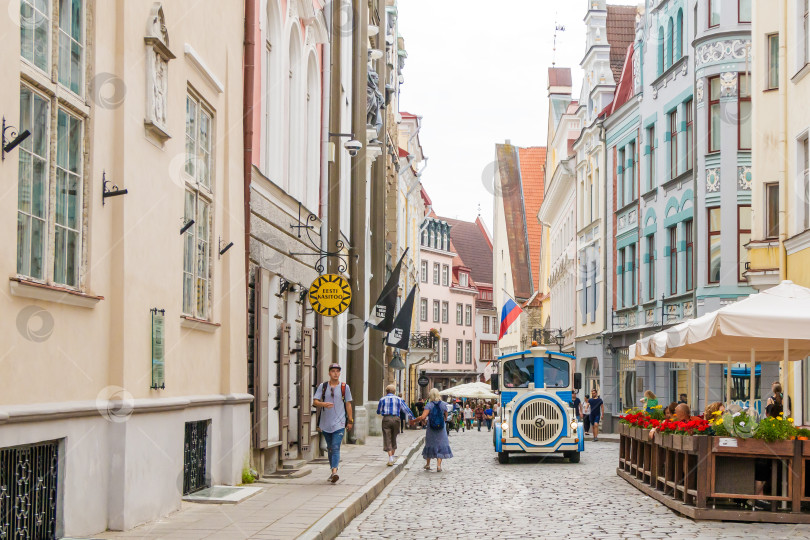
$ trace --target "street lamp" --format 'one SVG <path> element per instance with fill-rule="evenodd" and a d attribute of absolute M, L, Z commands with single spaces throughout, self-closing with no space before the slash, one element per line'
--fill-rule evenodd
<path fill-rule="evenodd" d="M 565 338 L 565 337 L 561 328 L 557 329 L 557 334 L 554 335 L 554 339 L 558 346 L 560 350 L 560 352 L 562 352 L 562 348 Z"/>

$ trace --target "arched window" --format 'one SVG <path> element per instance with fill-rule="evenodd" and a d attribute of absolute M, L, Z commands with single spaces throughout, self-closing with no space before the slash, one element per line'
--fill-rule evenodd
<path fill-rule="evenodd" d="M 305 204 L 310 210 L 314 211 L 318 203 L 319 197 L 320 173 L 320 146 L 321 108 L 319 71 L 314 51 L 309 56 L 307 70 L 307 91 L 306 95 L 307 105 L 306 161 L 306 181 Z"/>
<path fill-rule="evenodd" d="M 665 70 L 664 63 L 664 48 L 665 38 L 664 29 L 662 25 L 658 30 L 658 74 L 660 75 Z"/>
<path fill-rule="evenodd" d="M 666 68 L 672 67 L 673 59 L 674 41 L 674 37 L 673 20 L 670 18 L 668 21 L 666 38 L 667 42 L 666 61 Z"/>
<path fill-rule="evenodd" d="M 683 54 L 683 12 L 680 8 L 677 14 L 676 25 L 675 43 L 676 51 L 675 56 L 676 60 L 681 58 Z"/>
<path fill-rule="evenodd" d="M 288 147 L 287 162 L 287 177 L 283 187 L 296 199 L 301 200 L 303 195 L 305 180 L 304 176 L 305 170 L 303 166 L 305 154 L 303 150 L 305 138 L 305 129 L 303 129 L 304 95 L 305 91 L 303 85 L 301 50 L 301 41 L 297 23 L 290 32 L 289 55 L 289 64 L 287 122 L 287 143 Z"/>
<path fill-rule="evenodd" d="M 282 53 L 283 49 L 281 33 L 281 17 L 277 0 L 269 0 L 268 5 L 266 47 L 265 93 L 264 98 L 265 125 L 264 146 L 265 172 L 271 180 L 282 185 L 284 173 L 284 159 L 283 155 L 284 139 L 282 135 L 284 128 L 284 87 L 282 75 Z"/>

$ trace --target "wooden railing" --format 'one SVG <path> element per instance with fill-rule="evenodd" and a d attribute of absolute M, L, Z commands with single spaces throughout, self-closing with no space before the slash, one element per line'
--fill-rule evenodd
<path fill-rule="evenodd" d="M 760 440 L 665 434 L 656 433 L 654 439 L 649 439 L 649 430 L 620 425 L 620 450 L 618 474 L 641 491 L 682 514 L 695 519 L 727 520 L 790 523 L 810 523 L 810 441 L 781 441 L 770 443 Z"/>

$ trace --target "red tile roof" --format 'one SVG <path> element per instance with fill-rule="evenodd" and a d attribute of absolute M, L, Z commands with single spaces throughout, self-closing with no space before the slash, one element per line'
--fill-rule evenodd
<path fill-rule="evenodd" d="M 614 93 L 614 98 L 611 104 L 607 106 L 603 112 L 607 117 L 612 114 L 628 101 L 634 94 L 632 71 L 633 46 L 629 45 L 627 49 L 625 60 L 619 82 Z"/>
<path fill-rule="evenodd" d="M 542 236 L 542 228 L 537 217 L 544 198 L 544 180 L 546 153 L 546 147 L 531 147 L 529 148 L 519 148 L 519 159 L 524 199 L 526 225 L 527 229 L 529 258 L 531 262 L 531 272 L 533 291 L 540 290 L 539 284 L 540 272 L 540 247 Z"/>
<path fill-rule="evenodd" d="M 450 224 L 451 243 L 460 260 L 453 262 L 454 266 L 458 265 L 470 268 L 472 278 L 476 283 L 493 284 L 493 253 L 491 243 L 477 223 L 441 217 L 437 218 L 446 221 Z"/>
<path fill-rule="evenodd" d="M 496 154 L 501 184 L 501 196 L 503 203 L 508 246 L 510 253 L 510 261 L 514 293 L 517 299 L 527 299 L 533 293 L 528 248 L 528 242 L 522 184 L 519 167 L 518 148 L 509 144 L 496 144 Z"/>
<path fill-rule="evenodd" d="M 607 10 L 606 31 L 608 43 L 610 44 L 610 65 L 614 76 L 614 80 L 618 82 L 620 80 L 626 52 L 628 46 L 634 42 L 635 36 L 635 21 L 638 8 L 634 6 L 607 5 Z"/>

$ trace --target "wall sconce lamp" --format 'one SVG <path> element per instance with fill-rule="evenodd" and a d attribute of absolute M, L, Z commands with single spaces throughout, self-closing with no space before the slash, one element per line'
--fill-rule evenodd
<path fill-rule="evenodd" d="M 195 222 L 195 220 L 193 219 L 189 219 L 183 226 L 180 231 L 181 235 L 185 233 Z"/>
<path fill-rule="evenodd" d="M 128 193 L 128 189 L 119 189 L 117 185 L 112 184 L 111 189 L 108 188 L 108 184 L 111 184 L 111 182 L 106 180 L 106 171 L 103 171 L 102 180 L 102 203 L 104 207 L 106 197 L 111 197 L 123 195 Z"/>
<path fill-rule="evenodd" d="M 219 255 L 220 257 L 226 253 L 234 244 L 233 242 L 229 242 L 228 244 L 223 247 L 222 246 L 222 240 L 220 236 L 219 241 Z"/>
<path fill-rule="evenodd" d="M 5 158 L 5 154 L 11 151 L 24 141 L 26 138 L 30 136 L 30 131 L 26 130 L 18 134 L 16 128 L 6 124 L 4 116 L 2 119 L 2 149 L 0 157 L 2 157 L 3 162 Z M 6 131 L 9 130 L 9 136 L 13 139 L 8 142 L 6 140 Z"/>

